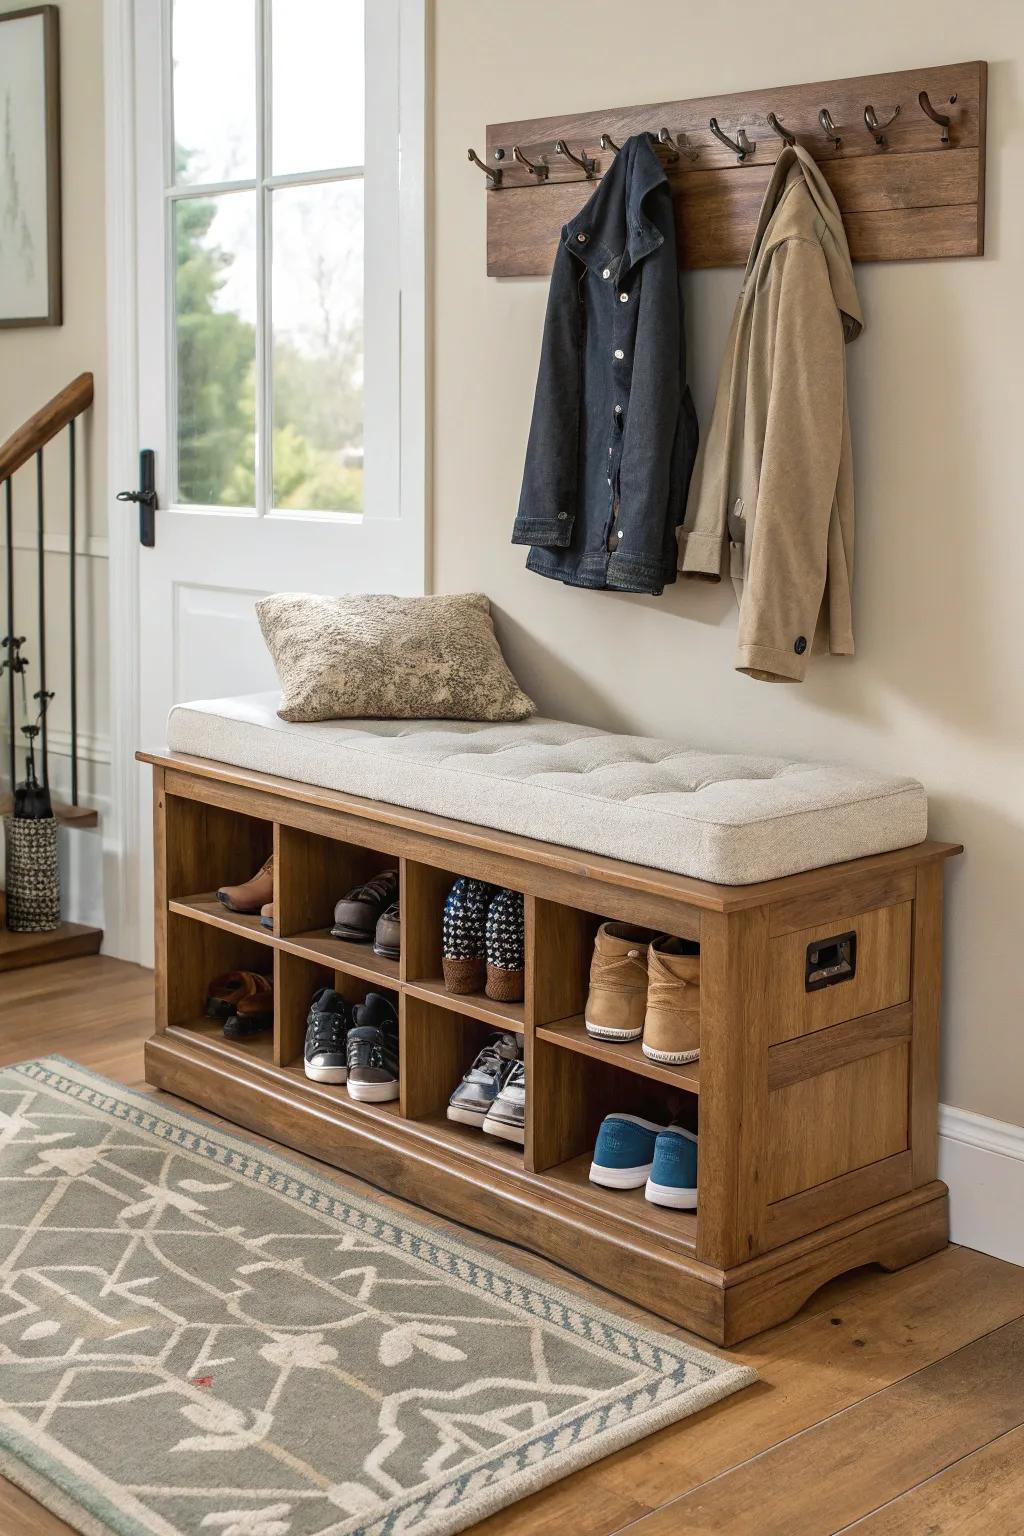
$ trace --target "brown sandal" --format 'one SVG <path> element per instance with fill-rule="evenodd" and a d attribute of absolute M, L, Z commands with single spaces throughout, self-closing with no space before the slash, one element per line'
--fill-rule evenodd
<path fill-rule="evenodd" d="M 238 970 L 223 974 L 210 982 L 207 990 L 206 1015 L 211 1018 L 225 1020 L 232 1016 L 244 999 L 260 997 L 264 1000 L 269 997 L 272 1010 L 272 989 L 270 979 L 262 974 L 249 971 Z"/>

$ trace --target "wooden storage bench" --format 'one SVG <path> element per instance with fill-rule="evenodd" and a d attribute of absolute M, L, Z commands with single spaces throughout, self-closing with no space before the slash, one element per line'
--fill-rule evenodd
<path fill-rule="evenodd" d="M 187 755 L 139 755 L 154 766 L 157 1030 L 145 1049 L 147 1081 L 459 1222 L 526 1246 L 718 1343 L 729 1344 L 790 1316 L 827 1279 L 870 1261 L 894 1270 L 942 1247 L 948 1239 L 947 1192 L 936 1176 L 943 868 L 955 845 L 931 842 L 754 885 L 717 885 Z M 625 920 L 701 942 L 701 1060 L 679 1067 L 650 1062 L 637 1044 L 613 1045 L 589 1039 L 582 1021 L 593 936 L 601 918 Z M 441 912 L 446 891 L 457 874 L 485 879 L 524 893 L 527 947 L 525 1000 L 520 1005 L 446 994 L 441 977 Z M 352 999 L 383 989 L 398 1002 L 401 1036 L 400 1099 L 388 1104 L 356 1103 L 343 1088 L 312 1083 L 302 1070 L 305 1019 L 312 990 L 329 983 Z M 602 1116 L 615 1109 L 700 1123 L 699 1207 L 695 1214 L 652 1206 L 641 1191 L 610 1191 L 587 1180 L 595 1134 Z M 526 1141 L 522 1149 L 446 1119 L 447 1098 L 485 1035 L 497 1026 L 523 1034 L 528 1078 Z M 333 904 L 356 881 L 395 864 L 400 868 L 403 935 L 398 963 L 329 936 Z M 203 1013 L 207 982 L 236 966 L 274 972 L 276 1004 L 273 1036 L 233 1043 Z M 220 907 L 214 888 L 247 878 L 272 850 L 275 856 L 275 929 Z"/>

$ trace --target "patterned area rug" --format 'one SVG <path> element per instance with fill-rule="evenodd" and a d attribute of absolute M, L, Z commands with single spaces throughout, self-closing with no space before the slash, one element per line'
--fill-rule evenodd
<path fill-rule="evenodd" d="M 752 1371 L 625 1321 L 431 1228 L 407 1220 L 251 1143 L 54 1056 L 0 1071 L 0 1471 L 84 1533 L 149 1536 L 446 1536 L 574 1470 L 734 1392 L 755 1379 Z"/>

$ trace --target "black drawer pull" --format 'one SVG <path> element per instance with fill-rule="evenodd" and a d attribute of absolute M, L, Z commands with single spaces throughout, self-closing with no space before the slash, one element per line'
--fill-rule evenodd
<path fill-rule="evenodd" d="M 857 932 L 852 931 L 829 939 L 813 942 L 806 947 L 805 990 L 809 992 L 852 980 L 856 972 Z"/>

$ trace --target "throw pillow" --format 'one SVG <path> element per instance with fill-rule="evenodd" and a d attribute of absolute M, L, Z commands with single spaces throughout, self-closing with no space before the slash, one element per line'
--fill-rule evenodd
<path fill-rule="evenodd" d="M 533 714 L 534 705 L 517 684 L 502 655 L 492 624 L 488 599 L 481 594 L 455 594 L 408 598 L 387 594 L 332 597 L 282 592 L 257 602 L 256 612 L 282 687 L 281 719 L 306 723 L 339 718 L 518 720 Z"/>

